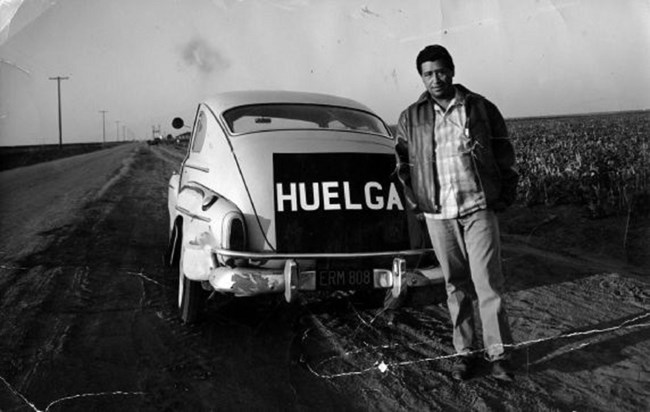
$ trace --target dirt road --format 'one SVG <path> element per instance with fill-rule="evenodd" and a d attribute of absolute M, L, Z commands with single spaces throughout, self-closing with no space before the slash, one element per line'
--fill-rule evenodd
<path fill-rule="evenodd" d="M 167 239 L 166 179 L 182 160 L 181 152 L 171 147 L 134 144 L 0 173 L 0 411 L 175 410 L 579 410 L 650 410 L 650 271 L 645 264 L 602 253 L 594 255 L 544 247 L 552 233 L 545 220 L 537 215 L 525 221 L 535 230 L 514 230 L 504 235 L 510 317 L 516 342 L 513 354 L 518 379 L 507 386 L 488 377 L 485 366 L 476 378 L 460 384 L 450 379 L 451 331 L 441 289 L 416 292 L 391 325 L 377 310 L 353 306 L 345 294 L 320 299 L 306 298 L 289 306 L 279 299 L 235 300 L 219 308 L 215 303 L 206 322 L 189 328 L 176 319 L 176 277 L 161 262 Z M 636 227 L 637 238 L 648 234 L 647 227 Z"/>

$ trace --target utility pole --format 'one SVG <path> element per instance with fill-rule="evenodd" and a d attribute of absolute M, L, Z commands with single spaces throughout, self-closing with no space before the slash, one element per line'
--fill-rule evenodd
<path fill-rule="evenodd" d="M 101 110 L 99 111 L 102 115 L 103 135 L 103 143 L 107 142 L 106 141 L 105 134 L 105 113 L 107 113 L 107 111 L 105 110 Z"/>
<path fill-rule="evenodd" d="M 119 141 L 119 125 L 120 121 L 115 121 L 116 125 L 116 141 Z"/>
<path fill-rule="evenodd" d="M 122 128 L 122 141 L 126 141 L 126 125 L 123 125 Z"/>
<path fill-rule="evenodd" d="M 64 77 L 58 76 L 56 77 L 51 77 L 48 79 L 53 80 L 57 80 L 58 100 L 58 114 L 59 136 L 59 148 L 62 148 L 62 125 L 61 102 L 61 80 L 66 80 L 70 78 L 68 77 Z"/>

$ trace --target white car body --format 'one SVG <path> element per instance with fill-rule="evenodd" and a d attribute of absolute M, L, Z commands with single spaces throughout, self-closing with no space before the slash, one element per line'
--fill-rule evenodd
<path fill-rule="evenodd" d="M 405 215 L 399 186 L 389 180 L 388 160 L 392 159 L 394 142 L 386 125 L 367 107 L 352 100 L 321 94 L 279 91 L 225 92 L 198 105 L 191 140 L 179 173 L 170 177 L 168 199 L 170 222 L 169 264 L 179 264 L 179 305 L 183 319 L 189 322 L 195 318 L 199 288 L 242 297 L 265 293 L 284 293 L 288 302 L 300 291 L 318 290 L 322 286 L 349 287 L 358 282 L 375 289 L 392 289 L 394 295 L 400 294 L 402 282 L 418 285 L 442 281 L 439 268 L 408 269 L 407 259 L 431 252 L 427 250 L 413 250 L 407 246 L 396 250 L 367 246 L 381 243 L 379 236 L 390 244 L 392 235 L 403 229 L 400 214 Z M 347 267 L 360 258 L 363 262 L 356 271 L 336 267 L 319 272 L 321 262 L 344 262 Z M 371 173 L 377 158 L 383 166 L 380 177 L 375 179 Z M 374 222 L 354 228 L 355 221 Z M 387 233 L 381 232 L 382 221 L 387 225 Z M 345 245 L 346 239 L 353 239 L 354 246 Z M 363 239 L 363 230 L 368 230 L 367 243 Z M 335 227 L 340 234 L 330 233 Z"/>

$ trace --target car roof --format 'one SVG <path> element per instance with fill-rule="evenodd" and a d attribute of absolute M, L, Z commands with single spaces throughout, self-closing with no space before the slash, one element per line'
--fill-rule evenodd
<path fill-rule="evenodd" d="M 290 103 L 295 104 L 308 104 L 327 105 L 345 107 L 375 113 L 366 106 L 354 100 L 337 96 L 326 94 L 294 91 L 276 90 L 249 90 L 245 91 L 234 91 L 219 93 L 205 100 L 205 102 L 215 113 L 219 114 L 235 107 L 257 104 L 286 104 Z"/>

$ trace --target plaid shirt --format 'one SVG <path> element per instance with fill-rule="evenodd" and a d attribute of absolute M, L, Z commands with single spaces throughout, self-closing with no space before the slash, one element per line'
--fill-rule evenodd
<path fill-rule="evenodd" d="M 436 163 L 440 188 L 439 196 L 440 213 L 430 214 L 434 219 L 450 219 L 457 218 L 487 207 L 485 196 L 481 187 L 476 183 L 480 181 L 476 175 L 470 148 L 469 131 L 467 127 L 467 119 L 465 107 L 465 95 L 456 88 L 456 94 L 445 111 L 437 104 L 433 104 L 436 113 L 434 131 Z"/>

